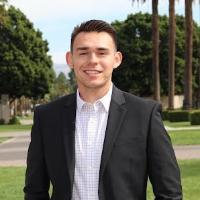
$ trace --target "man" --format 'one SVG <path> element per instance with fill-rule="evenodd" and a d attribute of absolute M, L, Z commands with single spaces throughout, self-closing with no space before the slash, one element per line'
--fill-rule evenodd
<path fill-rule="evenodd" d="M 125 92 L 121 91 L 114 86 L 111 81 L 113 69 L 117 68 L 120 64 L 122 60 L 122 55 L 117 49 L 116 34 L 113 28 L 105 22 L 100 20 L 90 20 L 76 27 L 72 33 L 71 42 L 71 50 L 66 55 L 66 59 L 69 66 L 74 70 L 77 82 L 78 89 L 76 94 L 65 96 L 51 103 L 37 107 L 34 114 L 34 124 L 32 128 L 31 141 L 28 153 L 27 163 L 26 182 L 24 190 L 26 200 L 46 200 L 50 199 L 48 192 L 50 181 L 52 185 L 52 200 L 146 200 L 146 189 L 148 176 L 152 184 L 154 193 L 157 200 L 178 200 L 182 199 L 182 195 L 179 170 L 171 143 L 170 139 L 165 130 L 160 115 L 160 105 L 153 101 L 145 100 Z"/>

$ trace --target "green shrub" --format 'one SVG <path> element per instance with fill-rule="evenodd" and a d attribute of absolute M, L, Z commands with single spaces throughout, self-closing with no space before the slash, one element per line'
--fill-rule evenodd
<path fill-rule="evenodd" d="M 197 112 L 190 113 L 190 121 L 191 125 L 200 125 L 200 111 L 195 111 Z"/>
<path fill-rule="evenodd" d="M 163 112 L 162 110 L 162 119 L 164 120 L 168 120 L 168 113 L 169 111 L 168 110 L 164 110 Z"/>
<path fill-rule="evenodd" d="M 9 124 L 21 124 L 19 119 L 15 116 L 11 118 L 9 122 Z"/>
<path fill-rule="evenodd" d="M 5 124 L 5 120 L 4 119 L 0 119 L 0 125 L 1 125 Z"/>
<path fill-rule="evenodd" d="M 168 111 L 168 120 L 171 122 L 176 122 L 189 121 L 189 117 L 190 111 L 184 111 L 178 110 L 180 111 Z"/>

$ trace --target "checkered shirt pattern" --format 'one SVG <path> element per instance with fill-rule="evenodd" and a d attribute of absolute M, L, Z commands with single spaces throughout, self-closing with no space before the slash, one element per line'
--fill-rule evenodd
<path fill-rule="evenodd" d="M 107 124 L 108 114 L 111 99 L 112 89 L 112 85 L 107 94 L 102 98 L 98 100 L 93 104 L 87 103 L 82 100 L 79 95 L 79 93 L 77 90 L 77 102 L 76 119 L 75 142 L 75 169 L 74 182 L 73 187 L 72 200 L 99 200 L 98 193 L 99 173 L 102 153 L 106 127 Z"/>

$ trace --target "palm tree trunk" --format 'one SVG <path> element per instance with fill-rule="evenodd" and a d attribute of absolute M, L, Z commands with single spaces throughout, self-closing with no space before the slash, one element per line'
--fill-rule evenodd
<path fill-rule="evenodd" d="M 169 78 L 168 85 L 169 92 L 168 103 L 168 108 L 169 110 L 173 110 L 174 108 L 174 103 L 175 85 L 175 44 L 176 30 L 176 26 L 175 9 L 175 0 L 169 0 L 169 54 L 169 63 L 168 70 L 169 68 L 168 75 L 168 80 Z"/>
<path fill-rule="evenodd" d="M 154 99 L 158 101 L 160 101 L 160 78 L 159 61 L 159 26 L 158 9 L 158 0 L 152 0 L 152 59 L 153 77 L 154 95 Z"/>
<path fill-rule="evenodd" d="M 193 39 L 192 41 L 193 35 L 193 28 L 192 9 L 192 0 L 185 0 L 185 32 L 186 36 L 185 55 L 185 63 L 184 82 L 184 106 L 183 104 L 184 109 L 188 110 L 192 108 L 192 61 L 193 43 Z"/>

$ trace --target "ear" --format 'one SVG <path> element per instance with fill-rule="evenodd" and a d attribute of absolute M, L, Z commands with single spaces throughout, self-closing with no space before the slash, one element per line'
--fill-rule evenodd
<path fill-rule="evenodd" d="M 72 70 L 73 68 L 73 63 L 72 54 L 69 50 L 66 54 L 66 61 L 68 65 Z"/>
<path fill-rule="evenodd" d="M 121 63 L 122 61 L 122 57 L 123 57 L 121 52 L 117 51 L 115 54 L 115 61 L 113 69 L 114 67 L 114 69 L 118 67 Z"/>

